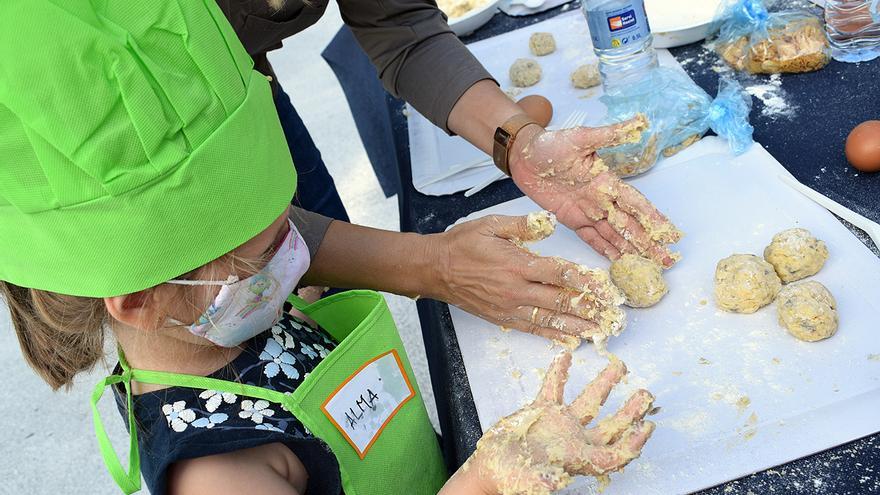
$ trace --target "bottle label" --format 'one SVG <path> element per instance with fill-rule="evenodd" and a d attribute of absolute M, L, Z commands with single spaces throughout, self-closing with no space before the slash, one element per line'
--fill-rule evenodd
<path fill-rule="evenodd" d="M 608 49 L 621 48 L 631 44 L 637 44 L 641 42 L 650 34 L 650 30 L 642 1 L 638 1 L 626 4 L 622 7 L 609 10 L 601 9 L 587 11 L 587 20 L 594 48 L 601 49 Z"/>

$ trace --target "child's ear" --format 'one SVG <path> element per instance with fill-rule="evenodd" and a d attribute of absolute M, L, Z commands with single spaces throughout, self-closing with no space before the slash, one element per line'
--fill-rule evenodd
<path fill-rule="evenodd" d="M 104 298 L 105 306 L 109 314 L 118 321 L 128 326 L 143 330 L 153 330 L 159 327 L 160 319 L 163 317 L 157 309 L 151 291 L 146 290 L 130 294 Z"/>

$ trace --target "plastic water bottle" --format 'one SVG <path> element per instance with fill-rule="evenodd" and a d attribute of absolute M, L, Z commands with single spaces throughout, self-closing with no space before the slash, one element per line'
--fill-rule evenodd
<path fill-rule="evenodd" d="M 836 60 L 844 62 L 858 62 L 870 60 L 880 56 L 880 0 L 826 0 L 825 10 L 826 34 L 832 50 L 832 57 Z"/>
<path fill-rule="evenodd" d="M 586 17 L 595 53 L 599 60 L 599 69 L 606 93 L 613 93 L 615 88 L 621 87 L 638 80 L 658 65 L 656 52 L 653 47 L 653 40 L 645 11 L 643 0 L 582 0 L 582 8 Z"/>

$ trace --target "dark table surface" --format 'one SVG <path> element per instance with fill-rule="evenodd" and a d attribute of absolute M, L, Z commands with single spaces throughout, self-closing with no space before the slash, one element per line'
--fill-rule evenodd
<path fill-rule="evenodd" d="M 860 174 L 846 163 L 843 151 L 846 136 L 853 127 L 862 121 L 880 118 L 880 64 L 879 60 L 858 64 L 844 64 L 833 61 L 822 70 L 807 74 L 782 76 L 784 96 L 790 107 L 787 116 L 765 111 L 762 103 L 756 99 L 750 118 L 755 129 L 754 138 L 803 183 L 872 220 L 880 221 L 880 174 Z M 708 494 L 735 493 L 822 493 L 847 494 L 880 493 L 880 433 L 701 492 Z M 451 468 L 457 468 L 472 453 L 482 432 L 447 305 L 435 301 L 419 300 L 418 306 L 443 436 L 444 453 Z M 406 121 L 399 101 L 389 99 L 397 157 L 400 163 L 402 190 L 400 197 L 401 229 L 423 233 L 441 232 L 461 217 L 523 195 L 510 180 L 497 182 L 471 198 L 459 194 L 437 197 L 422 195 L 413 189 L 411 178 Z M 711 69 L 718 59 L 699 43 L 670 50 L 694 80 L 711 95 L 717 91 L 718 73 Z M 533 24 L 577 7 L 577 2 L 534 16 L 513 18 L 499 13 L 485 26 L 463 41 L 468 43 Z M 737 75 L 745 87 L 768 83 L 769 77 Z M 848 225 L 875 253 L 880 254 L 864 233 Z"/>

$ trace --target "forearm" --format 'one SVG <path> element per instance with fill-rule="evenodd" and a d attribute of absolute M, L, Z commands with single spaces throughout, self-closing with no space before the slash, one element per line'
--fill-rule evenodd
<path fill-rule="evenodd" d="M 505 95 L 493 81 L 483 80 L 471 86 L 462 96 L 454 106 L 449 116 L 448 123 L 448 128 L 488 154 L 492 154 L 493 138 L 496 129 L 511 117 L 517 114 L 524 113 L 522 108 Z"/>
<path fill-rule="evenodd" d="M 437 287 L 437 261 L 436 237 L 409 233 L 403 233 L 379 230 L 334 220 L 330 225 L 308 271 L 303 278 L 303 285 L 316 285 L 341 288 L 358 288 L 379 290 L 412 297 L 421 296 L 434 298 Z"/>

